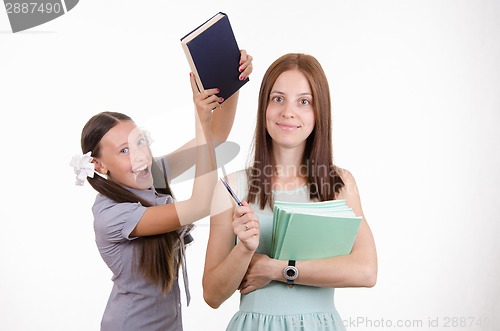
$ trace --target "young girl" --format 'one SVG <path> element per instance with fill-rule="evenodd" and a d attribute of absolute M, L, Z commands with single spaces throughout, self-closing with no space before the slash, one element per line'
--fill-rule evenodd
<path fill-rule="evenodd" d="M 217 184 L 212 201 L 210 234 L 206 256 L 203 285 L 205 301 L 213 308 L 217 308 L 238 289 L 241 294 L 240 309 L 230 321 L 227 330 L 344 330 L 343 323 L 334 306 L 334 287 L 371 287 L 376 283 L 377 263 L 375 246 L 371 231 L 364 217 L 355 181 L 349 172 L 334 165 L 332 160 L 331 113 L 329 86 L 321 66 L 314 57 L 303 54 L 287 54 L 276 60 L 265 73 L 260 90 L 254 147 L 254 159 L 250 168 L 228 175 L 229 184 L 243 202 L 243 206 L 237 206 L 222 184 Z M 271 244 L 273 200 L 301 202 L 344 199 L 357 215 L 363 217 L 352 251 L 349 255 L 306 261 L 283 261 L 270 258 Z"/>
<path fill-rule="evenodd" d="M 147 137 L 128 116 L 119 113 L 107 112 L 94 115 L 82 129 L 81 146 L 85 156 L 80 160 L 73 160 L 79 183 L 88 175 L 88 181 L 99 193 L 92 208 L 97 245 L 101 256 L 113 273 L 112 279 L 114 283 L 101 323 L 101 330 L 182 330 L 181 301 L 177 277 L 179 265 L 183 264 L 184 278 L 186 283 L 184 247 L 192 239 L 189 234 L 192 223 L 207 215 L 209 211 L 209 203 L 217 177 L 213 143 L 225 141 L 231 128 L 237 103 L 238 92 L 226 100 L 222 109 L 218 106 L 221 101 L 217 96 L 218 89 L 208 89 L 201 93 L 197 89 L 193 75 L 191 75 L 191 84 L 196 111 L 196 139 L 185 145 L 193 147 L 197 151 L 192 159 L 183 154 L 184 160 L 178 159 L 178 152 L 155 161 L 150 152 Z M 193 163 L 197 164 L 191 199 L 175 202 L 170 194 L 159 194 L 153 186 L 152 168 L 156 165 L 175 176 L 190 167 Z M 242 51 L 240 65 L 241 78 L 247 77 L 252 71 L 251 56 Z M 189 304 L 189 291 L 185 283 L 187 296 Z"/>

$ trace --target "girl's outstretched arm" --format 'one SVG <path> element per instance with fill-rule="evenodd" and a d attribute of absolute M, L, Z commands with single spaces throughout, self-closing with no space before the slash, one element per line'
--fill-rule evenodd
<path fill-rule="evenodd" d="M 164 233 L 172 231 L 183 225 L 192 223 L 200 219 L 209 213 L 211 199 L 214 187 L 217 181 L 217 173 L 214 146 L 211 135 L 210 125 L 212 114 L 212 110 L 218 105 L 219 99 L 216 95 L 217 89 L 210 89 L 200 93 L 196 86 L 195 80 L 192 74 L 190 80 L 193 93 L 193 99 L 196 106 L 195 117 L 196 128 L 195 149 L 196 170 L 191 197 L 189 199 L 170 204 L 148 207 L 131 235 L 136 236 L 146 236 Z"/>

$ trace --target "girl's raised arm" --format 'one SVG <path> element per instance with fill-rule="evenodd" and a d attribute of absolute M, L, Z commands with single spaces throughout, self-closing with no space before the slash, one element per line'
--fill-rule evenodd
<path fill-rule="evenodd" d="M 193 93 L 193 99 L 196 106 L 195 118 L 196 130 L 195 147 L 194 145 L 196 166 L 195 177 L 191 196 L 189 199 L 170 204 L 149 207 L 143 215 L 131 235 L 136 236 L 146 236 L 159 234 L 173 231 L 181 226 L 195 222 L 205 216 L 209 213 L 211 199 L 214 187 L 217 181 L 217 173 L 215 156 L 210 127 L 212 114 L 212 110 L 218 103 L 218 97 L 214 94 L 218 91 L 212 88 L 201 93 L 197 89 L 194 77 L 192 74 L 190 80 Z"/>

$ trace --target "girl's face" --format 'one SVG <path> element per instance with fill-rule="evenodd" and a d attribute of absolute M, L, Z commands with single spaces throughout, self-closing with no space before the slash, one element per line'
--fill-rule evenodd
<path fill-rule="evenodd" d="M 271 90 L 268 104 L 266 112 L 266 127 L 269 134 L 273 140 L 273 145 L 278 145 L 287 148 L 299 147 L 305 148 L 306 139 L 310 135 L 314 128 L 315 122 L 315 118 L 313 106 L 313 98 L 309 83 L 305 75 L 298 70 L 289 70 L 284 72 L 278 77 Z"/>
<path fill-rule="evenodd" d="M 153 186 L 153 180 L 151 171 L 152 157 L 147 141 L 142 132 L 132 121 L 125 121 L 119 123 L 107 132 L 101 140 L 101 155 L 97 160 L 96 168 L 99 172 L 108 176 L 108 180 L 111 180 L 123 186 L 138 189 L 147 189 Z"/>

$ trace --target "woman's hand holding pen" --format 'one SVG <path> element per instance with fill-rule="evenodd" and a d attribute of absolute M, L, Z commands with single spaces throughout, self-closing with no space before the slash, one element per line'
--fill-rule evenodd
<path fill-rule="evenodd" d="M 259 244 L 260 232 L 259 218 L 253 212 L 246 201 L 242 201 L 242 205 L 235 208 L 233 216 L 233 220 L 232 224 L 234 233 L 239 239 L 242 244 L 248 250 L 254 252 L 257 248 Z"/>

